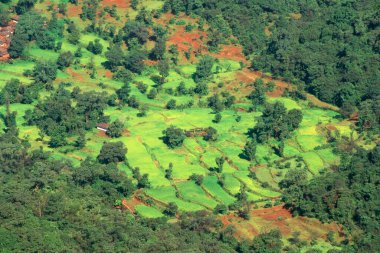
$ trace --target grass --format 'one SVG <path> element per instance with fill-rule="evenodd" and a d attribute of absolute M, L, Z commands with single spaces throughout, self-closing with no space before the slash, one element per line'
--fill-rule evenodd
<path fill-rule="evenodd" d="M 153 207 L 142 205 L 136 205 L 135 208 L 136 212 L 141 216 L 147 218 L 159 218 L 164 216 L 164 214 L 160 212 L 160 211 Z"/>
<path fill-rule="evenodd" d="M 204 206 L 210 209 L 214 209 L 218 202 L 206 194 L 202 189 L 202 188 L 191 181 L 187 182 L 179 183 L 177 185 L 179 191 L 185 200 Z"/>
<path fill-rule="evenodd" d="M 218 180 L 216 176 L 208 176 L 203 179 L 203 183 L 202 185 L 207 192 L 214 198 L 227 205 L 228 205 L 236 201 L 236 199 L 224 191 L 222 187 L 218 184 Z"/>
<path fill-rule="evenodd" d="M 146 190 L 147 194 L 154 199 L 166 204 L 173 202 L 178 206 L 179 210 L 184 211 L 198 211 L 204 209 L 204 207 L 195 203 L 190 203 L 192 202 L 185 201 L 176 197 L 176 192 L 174 188 L 172 187 L 157 187 L 159 188 L 155 188 Z"/>
<path fill-rule="evenodd" d="M 128 163 L 119 164 L 119 168 L 130 176 L 133 168 L 138 167 L 142 174 L 147 173 L 152 187 L 146 190 L 146 194 L 162 204 L 176 203 L 181 211 L 195 211 L 205 209 L 213 209 L 218 203 L 231 204 L 236 200 L 234 195 L 239 192 L 241 185 L 245 184 L 249 188 L 248 196 L 250 200 L 259 201 L 280 197 L 280 193 L 276 191 L 279 182 L 289 169 L 296 167 L 295 156 L 302 155 L 310 171 L 310 176 L 319 174 L 320 170 L 331 164 L 339 163 L 338 157 L 333 153 L 331 148 L 317 149 L 327 142 L 319 129 L 327 124 L 332 124 L 344 135 L 350 136 L 351 130 L 349 124 L 339 122 L 337 112 L 315 108 L 309 108 L 306 102 L 281 97 L 267 99 L 272 103 L 278 101 L 284 103 L 287 109 L 302 109 L 303 119 L 299 128 L 290 139 L 285 141 L 284 158 L 275 155 L 270 144 L 261 144 L 257 146 L 256 159 L 259 165 L 269 165 L 256 170 L 257 180 L 253 180 L 247 176 L 252 164 L 240 156 L 247 139 L 247 132 L 256 124 L 256 118 L 262 113 L 249 111 L 250 105 L 244 98 L 245 94 L 237 94 L 238 100 L 232 108 L 222 111 L 222 121 L 217 124 L 213 122 L 214 115 L 211 109 L 197 104 L 206 102 L 208 96 L 228 90 L 226 81 L 234 81 L 234 72 L 241 69 L 240 62 L 227 59 L 218 59 L 212 69 L 214 75 L 208 82 L 210 93 L 206 96 L 188 95 L 176 96 L 163 91 L 153 100 L 149 99 L 136 88 L 137 82 L 143 82 L 149 86 L 148 90 L 155 86 L 152 76 L 158 74 L 156 67 L 149 67 L 140 75 L 135 75 L 131 85 L 131 95 L 135 95 L 139 102 L 149 107 L 146 117 L 140 118 L 136 116 L 138 110 L 125 106 L 121 108 L 109 107 L 104 112 L 113 121 L 118 119 L 124 122 L 129 134 L 117 139 L 112 139 L 100 135 L 95 129 L 86 133 L 87 142 L 86 147 L 80 150 L 74 149 L 67 153 L 63 152 L 70 147 L 52 150 L 47 145 L 48 136 L 43 142 L 37 140 L 39 130 L 34 126 L 23 125 L 24 121 L 23 117 L 27 109 L 33 109 L 33 105 L 25 105 L 17 104 L 11 105 L 11 111 L 18 111 L 17 120 L 21 137 L 28 138 L 33 150 L 42 146 L 47 150 L 52 151 L 54 159 L 68 159 L 76 165 L 88 157 L 96 158 L 104 142 L 115 141 L 122 141 L 128 149 L 127 157 Z M 92 33 L 81 35 L 80 44 L 83 45 L 81 63 L 64 71 L 58 71 L 57 80 L 52 84 L 56 88 L 60 82 L 72 82 L 71 91 L 76 85 L 83 91 L 104 91 L 109 94 L 114 94 L 123 84 L 110 78 L 102 65 L 109 42 Z M 30 60 L 13 60 L 12 64 L 0 63 L 0 90 L 10 78 L 19 78 L 25 85 L 34 81 L 30 78 L 22 75 L 25 70 L 33 69 L 36 60 L 41 59 L 55 61 L 60 53 L 66 51 L 75 52 L 79 45 L 72 45 L 64 37 L 61 51 L 43 50 L 31 42 L 25 51 Z M 188 130 L 196 127 L 206 128 L 211 126 L 218 130 L 218 139 L 214 142 L 207 142 L 201 137 L 187 138 L 181 148 L 169 149 L 162 141 L 162 131 L 172 125 Z M 192 77 L 197 65 L 188 63 L 172 67 L 162 89 L 172 88 L 174 90 L 182 81 L 188 89 L 197 86 Z M 215 161 L 216 157 L 226 157 L 229 161 L 224 163 L 223 173 L 219 176 L 224 178 L 223 188 L 219 185 L 217 176 L 210 175 L 209 169 L 216 166 Z M 161 212 L 154 207 L 139 205 L 135 209 L 141 216 L 154 218 L 162 216 Z M 194 101 L 194 107 L 181 110 L 165 110 L 165 105 L 169 99 L 175 99 L 179 105 Z M 99 39 L 103 46 L 103 55 L 94 55 L 85 49 L 89 42 Z M 147 0 L 139 4 L 149 10 L 162 8 L 163 2 Z M 194 173 L 205 176 L 201 186 L 186 180 Z M 85 66 L 93 59 L 98 75 L 92 80 L 89 75 L 89 71 Z M 165 179 L 165 171 L 171 162 L 173 166 L 172 181 Z M 122 7 L 118 15 L 124 16 L 128 12 L 132 18 L 138 13 Z M 279 161 L 282 167 L 286 162 L 290 161 L 290 168 L 276 169 L 274 161 Z M 77 17 L 72 18 L 81 29 L 88 25 L 87 21 L 83 22 Z M 234 93 L 240 93 L 240 89 L 246 85 L 240 83 L 233 86 Z M 37 3 L 37 9 L 42 10 L 46 9 L 46 3 Z M 123 22 L 110 19 L 111 24 L 121 26 Z M 41 98 L 48 96 L 50 92 L 41 92 Z M 218 82 L 225 82 L 225 87 L 218 88 Z M 269 183 L 269 187 L 265 188 L 260 183 Z M 105 88 L 98 87 L 100 82 L 105 84 Z M 4 106 L 0 106 L 0 113 L 5 111 Z M 1 130 L 5 127 L 2 120 L 0 124 Z M 238 115 L 242 120 L 236 122 Z"/>

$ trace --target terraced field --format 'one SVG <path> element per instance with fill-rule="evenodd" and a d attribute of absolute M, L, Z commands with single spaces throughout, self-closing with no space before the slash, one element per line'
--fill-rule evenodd
<path fill-rule="evenodd" d="M 181 211 L 211 210 L 218 204 L 231 205 L 236 199 L 236 195 L 244 184 L 248 190 L 249 200 L 261 206 L 274 201 L 282 195 L 277 184 L 288 171 L 294 168 L 306 168 L 311 178 L 333 164 L 339 163 L 339 159 L 328 144 L 325 130 L 327 126 L 334 126 L 343 135 L 351 135 L 350 125 L 339 121 L 337 111 L 311 106 L 311 100 L 295 100 L 288 97 L 279 97 L 277 92 L 268 92 L 268 101 L 272 103 L 278 101 L 284 103 L 287 110 L 302 109 L 303 119 L 300 126 L 285 143 L 283 158 L 277 156 L 270 145 L 258 145 L 254 164 L 240 157 L 247 138 L 248 131 L 254 127 L 262 112 L 250 111 L 250 102 L 245 98 L 252 90 L 250 84 L 259 74 L 243 67 L 242 63 L 246 62 L 239 46 L 227 45 L 236 55 L 228 54 L 222 50 L 220 54 L 202 52 L 215 56 L 217 60 L 213 67 L 213 78 L 208 81 L 209 93 L 206 97 L 190 95 L 175 96 L 167 91 L 176 88 L 182 81 L 186 88 L 197 86 L 192 77 L 196 70 L 197 58 L 193 54 L 189 60 L 180 55 L 180 65 L 171 69 L 161 92 L 156 99 L 152 100 L 138 90 L 137 83 L 145 83 L 149 90 L 155 87 L 154 76 L 158 74 L 157 68 L 149 64 L 141 75 L 135 75 L 131 85 L 131 94 L 142 104 L 146 105 L 148 109 L 146 117 L 137 117 L 139 110 L 129 107 L 108 107 L 105 112 L 112 121 L 116 119 L 124 122 L 126 129 L 122 137 L 114 140 L 95 129 L 86 134 L 87 143 L 85 148 L 79 150 L 71 147 L 49 148 L 47 144 L 48 136 L 40 140 L 37 127 L 23 125 L 25 112 L 35 105 L 11 104 L 10 109 L 17 112 L 20 135 L 28 138 L 34 150 L 41 146 L 46 150 L 51 151 L 56 159 L 67 158 L 77 165 L 87 157 L 97 157 L 103 142 L 122 141 L 128 149 L 127 162 L 119 164 L 119 168 L 132 176 L 132 169 L 138 167 L 142 174 L 148 174 L 151 188 L 145 190 L 144 194 L 153 201 L 153 204 L 136 208 L 137 214 L 148 217 L 159 217 L 165 205 L 171 202 L 176 203 Z M 58 76 L 54 83 L 55 88 L 62 82 L 71 82 L 70 91 L 77 87 L 84 91 L 97 91 L 112 94 L 123 84 L 113 79 L 111 73 L 101 65 L 106 61 L 105 54 L 95 55 L 85 49 L 88 42 L 98 39 L 105 49 L 109 43 L 93 33 L 87 33 L 81 37 L 80 43 L 84 46 L 80 63 L 63 71 L 58 71 Z M 43 54 L 45 60 L 56 60 L 59 53 L 52 50 L 41 50 L 32 42 L 26 50 L 27 58 L 0 64 L 0 89 L 12 78 L 19 78 L 23 84 L 31 83 L 33 79 L 19 74 L 32 68 Z M 187 138 L 181 148 L 169 149 L 161 139 L 163 130 L 172 125 L 188 130 L 198 128 L 214 127 L 218 132 L 218 139 L 214 142 L 208 142 L 199 137 Z M 238 99 L 232 107 L 221 112 L 222 118 L 221 123 L 213 123 L 214 113 L 205 106 L 208 95 L 227 91 Z M 165 23 L 169 32 L 170 44 L 176 43 L 177 33 L 195 20 L 185 16 L 176 17 L 185 25 L 169 24 L 169 17 L 165 13 L 157 22 Z M 166 110 L 165 105 L 171 99 L 175 99 L 179 105 L 192 101 L 194 105 L 186 109 Z M 211 170 L 216 167 L 215 158 L 224 157 L 226 161 L 223 167 L 223 172 L 217 175 Z M 98 74 L 95 79 L 90 78 L 89 71 L 86 67 L 91 60 L 95 65 Z M 193 174 L 204 175 L 202 185 L 197 185 L 188 178 Z M 77 47 L 62 39 L 62 50 L 75 52 Z M 145 1 L 148 8 L 159 8 L 163 5 L 157 1 Z M 173 163 L 172 180 L 165 178 L 165 171 Z M 120 9 L 120 13 L 129 13 L 132 17 L 137 14 L 127 6 Z M 285 84 L 281 81 L 276 81 L 277 89 L 283 90 Z M 73 18 L 79 27 L 85 27 L 86 23 Z M 256 179 L 249 177 L 250 171 L 255 171 Z M 41 10 L 47 6 L 41 3 L 36 8 Z M 48 92 L 41 92 L 40 97 L 48 96 Z M 5 107 L 1 106 L 0 112 L 5 113 Z M 0 129 L 4 128 L 1 120 Z M 218 183 L 222 178 L 224 183 Z M 102 2 L 107 5 L 107 1 Z"/>

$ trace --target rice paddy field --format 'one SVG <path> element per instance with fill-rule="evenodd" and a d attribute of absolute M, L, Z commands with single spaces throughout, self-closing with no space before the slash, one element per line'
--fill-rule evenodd
<path fill-rule="evenodd" d="M 253 90 L 249 84 L 255 79 L 238 79 L 245 73 L 250 73 L 249 69 L 243 67 L 236 57 L 245 58 L 242 54 L 231 57 L 220 55 L 213 67 L 213 78 L 208 83 L 209 95 L 203 97 L 186 95 L 178 96 L 170 95 L 165 89 L 175 89 L 182 81 L 188 89 L 196 85 L 192 77 L 196 69 L 197 59 L 187 60 L 182 57 L 179 65 L 171 69 L 163 87 L 163 91 L 153 101 L 137 89 L 138 82 L 148 85 L 148 91 L 154 87 L 155 83 L 152 77 L 158 74 L 157 67 L 148 65 L 141 75 L 135 75 L 131 85 L 131 94 L 142 104 L 146 105 L 148 109 L 146 117 L 137 117 L 139 110 L 129 107 L 108 107 L 105 111 L 112 121 L 117 119 L 124 123 L 126 129 L 122 137 L 114 139 L 95 129 L 86 133 L 86 146 L 79 150 L 69 146 L 53 149 L 48 146 L 48 136 L 40 140 L 37 126 L 26 126 L 24 118 L 26 111 L 33 108 L 36 103 L 28 105 L 20 104 L 12 104 L 9 110 L 17 112 L 17 120 L 20 136 L 28 139 L 34 149 L 42 148 L 53 153 L 54 159 L 68 159 L 76 166 L 88 157 L 96 158 L 104 142 L 122 141 L 128 149 L 126 163 L 119 164 L 119 169 L 131 176 L 132 169 L 138 167 L 142 174 L 149 174 L 150 188 L 143 191 L 144 196 L 154 204 L 139 204 L 134 207 L 138 215 L 148 218 L 158 218 L 163 216 L 163 211 L 166 205 L 173 202 L 178 206 L 179 210 L 189 212 L 203 210 L 212 210 L 219 204 L 230 205 L 236 201 L 236 195 L 244 185 L 247 190 L 248 199 L 257 207 L 262 207 L 266 204 L 272 204 L 282 196 L 278 184 L 289 170 L 299 168 L 307 170 L 310 179 L 318 175 L 332 165 L 340 164 L 339 158 L 329 144 L 326 133 L 327 126 L 332 126 L 344 136 L 358 135 L 350 129 L 350 123 L 340 121 L 337 111 L 311 106 L 309 101 L 267 95 L 270 103 L 283 102 L 287 110 L 302 109 L 303 119 L 300 126 L 285 143 L 283 158 L 277 156 L 269 144 L 258 145 L 254 164 L 241 157 L 242 150 L 247 140 L 249 130 L 254 127 L 261 113 L 249 111 L 250 103 L 245 97 Z M 113 79 L 111 73 L 101 65 L 106 61 L 104 54 L 94 55 L 85 49 L 87 43 L 98 38 L 106 50 L 110 43 L 92 33 L 87 33 L 80 38 L 83 54 L 79 63 L 59 73 L 53 85 L 57 88 L 60 82 L 72 82 L 71 90 L 77 86 L 83 91 L 95 91 L 113 94 L 124 84 Z M 27 57 L 0 64 L 0 90 L 11 78 L 16 78 L 26 85 L 34 80 L 21 74 L 27 70 L 31 70 L 37 61 L 42 59 L 56 61 L 60 53 L 49 50 L 42 50 L 32 43 L 26 50 Z M 218 139 L 213 142 L 207 142 L 201 137 L 186 138 L 183 147 L 172 149 L 162 142 L 163 131 L 172 125 L 186 130 L 213 127 L 218 131 Z M 237 101 L 232 107 L 221 112 L 222 118 L 220 123 L 213 123 L 214 114 L 211 109 L 204 106 L 208 96 L 226 91 L 238 97 Z M 170 110 L 164 108 L 169 99 L 175 99 L 177 104 L 194 103 L 191 108 Z M 226 161 L 219 176 L 211 170 L 217 166 L 215 160 L 219 157 L 224 157 Z M 90 61 L 94 61 L 97 71 L 97 77 L 92 79 L 86 66 Z M 62 51 L 75 52 L 78 48 L 64 39 L 62 43 Z M 162 8 L 162 1 L 143 1 L 147 8 Z M 193 174 L 204 175 L 203 182 L 199 185 L 188 179 Z M 165 172 L 171 162 L 173 166 L 172 180 L 166 179 Z M 167 25 L 171 36 L 175 36 L 176 25 Z M 122 7 L 119 14 L 127 14 L 127 7 Z M 46 4 L 39 3 L 36 8 L 46 8 Z M 256 172 L 255 180 L 249 176 L 250 172 Z M 86 26 L 74 17 L 79 27 Z M 265 220 L 258 220 L 260 226 L 265 226 Z M 0 121 L 0 131 L 5 128 L 3 121 Z M 5 106 L 0 106 L 0 113 L 5 113 Z M 41 92 L 41 98 L 49 95 L 45 92 Z M 131 10 L 130 17 L 137 15 Z M 224 184 L 218 183 L 222 177 Z M 183 18 L 187 23 L 189 19 Z"/>

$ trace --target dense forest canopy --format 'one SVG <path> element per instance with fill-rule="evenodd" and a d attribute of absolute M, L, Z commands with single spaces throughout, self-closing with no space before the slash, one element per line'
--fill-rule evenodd
<path fill-rule="evenodd" d="M 224 24 L 229 26 L 232 32 L 244 47 L 246 55 L 252 55 L 252 68 L 264 71 L 296 83 L 305 84 L 308 91 L 316 95 L 324 101 L 333 103 L 339 106 L 359 106 L 362 101 L 369 100 L 374 100 L 378 101 L 380 93 L 378 81 L 380 77 L 379 16 L 379 1 L 266 1 L 262 0 L 246 1 L 197 1 L 167 0 L 164 9 L 169 10 L 175 14 L 183 11 L 189 14 L 194 13 L 202 16 L 210 23 L 212 28 L 220 30 L 220 26 Z M 218 22 L 213 26 L 214 20 L 222 18 L 223 22 Z M 218 36 L 226 36 L 221 32 Z"/>

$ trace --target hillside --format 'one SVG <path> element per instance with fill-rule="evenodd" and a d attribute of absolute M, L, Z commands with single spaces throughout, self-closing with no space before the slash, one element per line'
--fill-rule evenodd
<path fill-rule="evenodd" d="M 325 214 L 323 210 L 331 209 L 341 212 L 340 204 L 331 205 L 330 199 L 309 203 L 310 199 L 317 199 L 315 184 L 329 187 L 325 180 L 350 177 L 345 170 L 358 160 L 372 168 L 371 181 L 367 182 L 369 195 L 378 193 L 377 161 L 379 120 L 375 95 L 365 101 L 365 95 L 349 99 L 350 104 L 337 102 L 312 90 L 309 82 L 296 75 L 289 77 L 288 72 L 265 66 L 270 53 L 258 55 L 254 52 L 261 44 L 248 45 L 245 37 L 230 24 L 236 22 L 222 11 L 210 20 L 209 13 L 198 8 L 175 9 L 183 1 L 41 1 L 21 0 L 2 3 L 1 10 L 10 11 L 1 31 L 13 34 L 5 43 L 0 64 L 0 141 L 5 148 L 0 152 L 0 161 L 4 162 L 0 177 L 10 191 L 2 189 L 0 197 L 2 202 L 12 206 L 11 197 L 22 207 L 22 216 L 28 217 L 28 222 L 20 227 L 31 230 L 33 221 L 48 236 L 55 242 L 44 249 L 29 245 L 22 235 L 30 233 L 15 227 L 13 222 L 17 217 L 15 213 L 4 216 L 0 234 L 10 234 L 1 246 L 10 252 L 25 249 L 32 251 L 63 252 L 65 243 L 70 242 L 68 251 L 109 252 L 119 251 L 136 252 L 183 252 L 187 249 L 197 252 L 362 252 L 356 235 L 370 231 L 362 248 L 376 253 L 376 244 L 368 248 L 379 231 L 356 219 L 360 212 L 378 221 L 374 214 L 379 206 L 371 196 L 367 201 L 374 207 L 368 210 L 358 201 L 357 214 Z M 340 194 L 332 195 L 329 189 L 323 197 L 340 199 Z M 27 197 L 23 202 L 14 196 L 24 191 Z M 160 230 L 170 239 L 164 243 Z M 224 8 L 201 5 L 216 11 Z M 206 250 L 200 246 L 205 243 L 211 243 Z M 91 241 L 108 241 L 103 245 Z M 74 227 L 84 228 L 77 234 Z M 174 240 L 178 235 L 181 239 L 174 245 Z M 117 228 L 121 235 L 112 235 Z M 12 245 L 21 238 L 22 244 Z M 281 14 L 291 10 L 277 10 Z M 107 224 L 102 228 L 103 218 Z M 135 227 L 138 232 L 130 234 Z"/>

